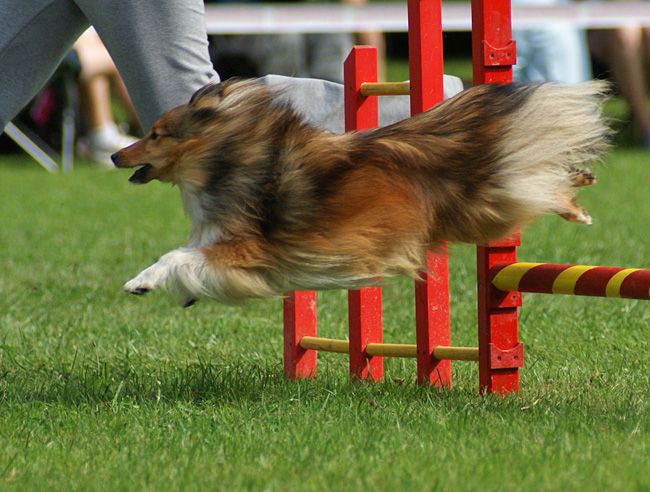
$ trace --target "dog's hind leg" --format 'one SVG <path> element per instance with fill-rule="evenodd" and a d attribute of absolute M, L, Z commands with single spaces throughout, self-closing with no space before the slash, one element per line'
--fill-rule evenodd
<path fill-rule="evenodd" d="M 592 218 L 585 208 L 584 208 L 577 203 L 575 198 L 567 200 L 563 203 L 563 211 L 558 213 L 559 216 L 568 221 L 588 225 L 592 224 Z"/>
<path fill-rule="evenodd" d="M 574 168 L 571 172 L 570 176 L 571 182 L 573 187 L 578 187 L 589 186 L 597 183 L 597 177 L 588 169 Z"/>
<path fill-rule="evenodd" d="M 563 206 L 562 209 L 558 214 L 567 221 L 585 224 L 592 224 L 592 219 L 587 210 L 578 204 L 575 196 L 564 197 L 559 200 Z M 597 178 L 589 169 L 573 168 L 570 175 L 571 186 L 575 188 L 593 185 L 597 183 Z"/>

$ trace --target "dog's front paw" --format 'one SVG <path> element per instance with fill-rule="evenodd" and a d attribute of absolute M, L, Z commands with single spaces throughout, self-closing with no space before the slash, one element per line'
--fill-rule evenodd
<path fill-rule="evenodd" d="M 126 292 L 136 295 L 143 295 L 150 291 L 160 287 L 161 283 L 163 280 L 161 273 L 161 268 L 156 264 L 155 264 L 141 272 L 134 278 L 125 283 L 123 287 Z"/>
<path fill-rule="evenodd" d="M 124 284 L 123 289 L 127 292 L 136 295 L 143 295 L 152 290 L 152 286 L 142 282 L 138 277 L 130 280 Z"/>

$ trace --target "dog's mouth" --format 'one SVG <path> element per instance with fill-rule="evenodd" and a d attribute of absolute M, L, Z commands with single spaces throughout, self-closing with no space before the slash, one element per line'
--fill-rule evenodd
<path fill-rule="evenodd" d="M 129 179 L 129 182 L 136 184 L 143 184 L 148 183 L 151 179 L 149 176 L 149 172 L 153 166 L 149 163 L 144 164 L 133 173 Z"/>

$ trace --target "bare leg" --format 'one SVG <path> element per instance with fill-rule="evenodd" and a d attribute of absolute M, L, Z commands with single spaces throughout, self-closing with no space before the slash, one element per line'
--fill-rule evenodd
<path fill-rule="evenodd" d="M 112 78 L 112 85 L 116 92 L 118 99 L 129 115 L 131 125 L 133 130 L 137 133 L 142 131 L 138 116 L 125 84 L 123 80 L 116 71 L 116 73 Z"/>
<path fill-rule="evenodd" d="M 111 89 L 114 84 L 120 93 L 120 98 L 129 112 L 135 115 L 132 104 L 127 94 L 116 67 L 108 52 L 94 29 L 88 29 L 77 41 L 74 46 L 81 64 L 81 71 L 79 80 L 84 112 L 87 120 L 87 124 L 90 130 L 100 128 L 108 124 L 115 124 L 111 106 Z"/>
<path fill-rule="evenodd" d="M 639 26 L 631 25 L 617 29 L 596 31 L 590 36 L 593 41 L 592 46 L 595 55 L 603 59 L 611 68 L 614 79 L 617 84 L 622 95 L 630 106 L 634 122 L 643 136 L 650 135 L 650 114 L 647 103 L 646 78 L 644 73 L 643 42 L 643 31 Z"/>
<path fill-rule="evenodd" d="M 384 33 L 376 31 L 372 31 L 370 32 L 361 32 L 357 33 L 357 38 L 360 44 L 363 44 L 373 46 L 377 48 L 378 76 L 378 81 L 385 81 L 386 77 L 386 47 Z"/>
<path fill-rule="evenodd" d="M 386 51 L 385 38 L 383 32 L 373 31 L 368 31 L 366 32 L 362 32 L 356 33 L 357 40 L 361 44 L 373 46 L 377 48 L 378 68 L 378 81 L 384 81 L 386 76 Z M 366 5 L 368 0 L 342 0 L 343 3 L 351 5 Z"/>
<path fill-rule="evenodd" d="M 105 125 L 114 123 L 113 115 L 110 103 L 110 85 L 108 79 L 102 76 L 98 76 L 90 79 L 79 84 L 82 106 L 88 127 L 91 130 L 100 128 Z"/>

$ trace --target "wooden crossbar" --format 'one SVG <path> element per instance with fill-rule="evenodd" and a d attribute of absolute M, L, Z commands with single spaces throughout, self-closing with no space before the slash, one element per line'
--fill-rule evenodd
<path fill-rule="evenodd" d="M 365 352 L 367 356 L 416 358 L 417 354 L 417 346 L 413 344 L 368 343 Z M 340 353 L 349 353 L 349 342 L 345 340 L 341 340 L 319 337 L 304 336 L 300 341 L 299 346 L 306 350 L 313 350 Z M 434 358 L 441 360 L 453 360 L 478 361 L 478 348 L 472 347 L 436 346 L 433 351 Z"/>
<path fill-rule="evenodd" d="M 405 81 L 403 82 L 365 82 L 360 84 L 360 91 L 363 96 L 378 95 L 376 96 L 389 95 L 410 95 L 410 81 Z"/>
<path fill-rule="evenodd" d="M 479 349 L 476 347 L 464 347 L 442 346 L 436 346 L 433 352 L 436 359 L 443 360 L 448 360 L 479 361 Z"/>
<path fill-rule="evenodd" d="M 303 336 L 299 343 L 300 347 L 306 350 L 313 350 L 340 353 L 349 353 L 349 342 L 344 340 L 339 340 L 319 337 Z"/>
<path fill-rule="evenodd" d="M 417 357 L 417 346 L 414 344 L 389 344 L 383 343 L 381 344 L 371 343 L 366 346 L 366 354 L 370 356 L 395 357 Z M 472 347 L 436 346 L 433 350 L 434 357 L 439 360 L 457 360 L 478 361 L 478 348 Z"/>
<path fill-rule="evenodd" d="M 366 354 L 369 356 L 396 357 L 402 357 L 413 358 L 417 356 L 417 348 L 415 344 L 398 344 L 376 343 L 370 343 L 366 345 Z"/>

